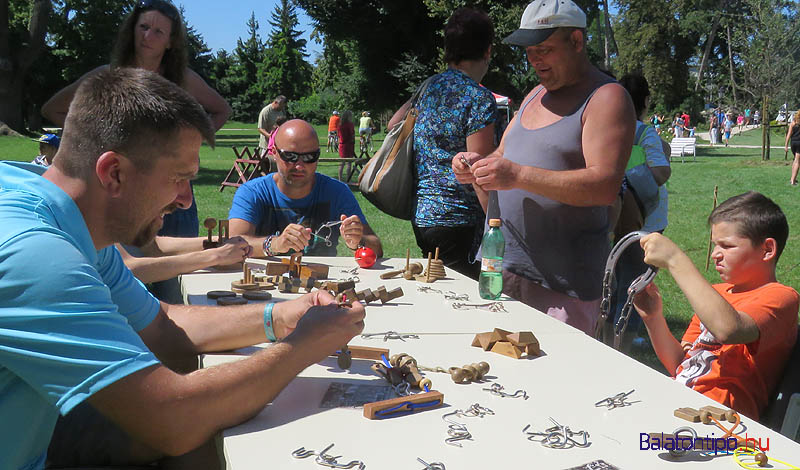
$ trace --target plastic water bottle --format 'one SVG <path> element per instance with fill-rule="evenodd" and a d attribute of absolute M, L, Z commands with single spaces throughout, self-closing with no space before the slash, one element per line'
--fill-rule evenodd
<path fill-rule="evenodd" d="M 481 251 L 482 255 L 481 270 L 479 281 L 479 294 L 482 299 L 495 300 L 499 298 L 503 289 L 502 268 L 505 243 L 503 235 L 500 229 L 501 223 L 501 219 L 489 219 L 489 229 L 484 235 L 482 240 Z"/>

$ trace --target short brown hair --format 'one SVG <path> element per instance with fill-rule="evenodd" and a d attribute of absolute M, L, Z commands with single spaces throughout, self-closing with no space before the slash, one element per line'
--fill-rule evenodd
<path fill-rule="evenodd" d="M 171 156 L 177 134 L 182 128 L 196 129 L 210 145 L 214 146 L 214 132 L 210 119 L 198 102 L 180 87 L 157 74 L 142 69 L 128 68 L 116 68 L 103 71 L 84 80 L 79 87 L 69 108 L 56 164 L 68 176 L 85 179 L 92 175 L 99 156 L 108 151 L 118 152 L 133 162 L 136 167 L 143 171 L 149 171 L 157 159 L 166 156 Z"/>
<path fill-rule="evenodd" d="M 768 238 L 776 239 L 777 250 L 776 255 L 776 263 L 787 242 L 789 230 L 787 219 L 778 205 L 762 194 L 754 191 L 750 191 L 730 198 L 714 209 L 707 219 L 710 226 L 724 221 L 737 225 L 737 232 L 742 236 L 749 239 L 754 245 L 759 244 Z"/>

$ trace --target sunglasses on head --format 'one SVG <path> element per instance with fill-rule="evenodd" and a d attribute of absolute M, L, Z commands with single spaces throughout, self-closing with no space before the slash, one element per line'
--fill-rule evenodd
<path fill-rule="evenodd" d="M 163 0 L 142 0 L 137 3 L 136 8 L 137 11 L 146 10 L 155 10 L 163 14 L 174 21 L 179 21 L 177 10 L 172 4 Z"/>
<path fill-rule="evenodd" d="M 309 164 L 314 163 L 320 158 L 320 149 L 311 152 L 303 153 L 292 152 L 288 151 L 284 151 L 276 147 L 278 154 L 283 161 L 289 163 L 294 163 L 300 160 L 305 163 Z"/>

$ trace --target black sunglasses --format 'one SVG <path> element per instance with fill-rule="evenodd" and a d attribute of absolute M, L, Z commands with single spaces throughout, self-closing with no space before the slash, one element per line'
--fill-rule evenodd
<path fill-rule="evenodd" d="M 294 163 L 300 160 L 305 163 L 309 164 L 317 162 L 320 157 L 320 149 L 311 152 L 303 153 L 292 152 L 288 151 L 284 151 L 276 147 L 275 148 L 278 154 L 282 160 L 288 163 Z"/>
<path fill-rule="evenodd" d="M 155 10 L 165 15 L 173 21 L 179 21 L 179 14 L 175 6 L 170 3 L 163 0 L 142 0 L 137 3 L 136 8 L 137 11 L 146 10 Z"/>

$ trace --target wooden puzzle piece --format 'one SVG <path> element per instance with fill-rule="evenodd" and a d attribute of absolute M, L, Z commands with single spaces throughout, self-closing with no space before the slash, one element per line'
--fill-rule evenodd
<path fill-rule="evenodd" d="M 364 404 L 364 416 L 368 419 L 380 419 L 426 410 L 438 408 L 444 403 L 444 395 L 440 392 L 433 390 L 432 391 L 370 403 Z M 389 411 L 384 413 L 385 410 L 393 410 Z"/>
<path fill-rule="evenodd" d="M 693 408 L 685 407 L 674 410 L 674 416 L 694 423 L 700 422 L 700 411 Z"/>
<path fill-rule="evenodd" d="M 518 359 L 522 356 L 523 348 L 514 345 L 509 342 L 505 341 L 500 341 L 495 343 L 492 347 L 491 351 L 500 354 L 504 355 Z"/>
<path fill-rule="evenodd" d="M 496 342 L 493 338 L 493 332 L 477 333 L 472 343 L 472 346 L 477 347 L 481 347 L 484 351 L 488 351 L 493 347 Z"/>

